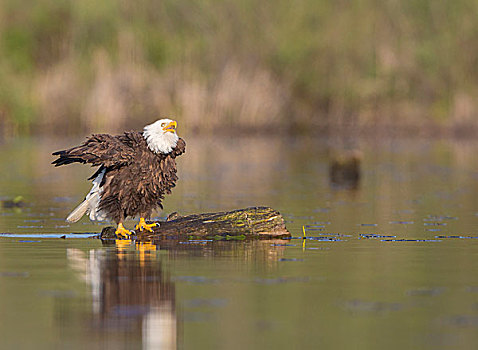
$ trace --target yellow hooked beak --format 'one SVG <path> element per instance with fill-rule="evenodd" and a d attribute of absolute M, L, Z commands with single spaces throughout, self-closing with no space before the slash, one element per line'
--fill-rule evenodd
<path fill-rule="evenodd" d="M 169 124 L 164 127 L 163 126 L 163 131 L 166 132 L 172 132 L 174 133 L 177 126 L 177 122 L 175 121 L 171 121 Z"/>

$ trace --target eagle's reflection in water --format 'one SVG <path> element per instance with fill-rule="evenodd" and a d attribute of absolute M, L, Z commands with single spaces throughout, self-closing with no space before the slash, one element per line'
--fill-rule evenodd
<path fill-rule="evenodd" d="M 69 266 L 91 287 L 92 305 L 92 319 L 89 324 L 91 336 L 108 347 L 123 348 L 124 346 L 138 348 L 139 342 L 143 349 L 173 349 L 177 347 L 177 320 L 175 306 L 175 288 L 169 277 L 162 269 L 156 245 L 145 242 L 135 244 L 130 241 L 116 241 L 112 246 L 105 249 L 94 249 L 87 252 L 77 249 L 67 249 Z"/>

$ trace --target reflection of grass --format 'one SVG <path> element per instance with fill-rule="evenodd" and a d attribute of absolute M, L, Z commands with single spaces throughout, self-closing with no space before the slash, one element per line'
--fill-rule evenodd
<path fill-rule="evenodd" d="M 160 115 L 178 115 L 186 128 L 203 131 L 227 127 L 242 130 L 263 127 L 302 131 L 314 128 L 341 128 L 348 125 L 400 125 L 404 127 L 430 125 L 463 127 L 474 123 L 477 90 L 474 83 L 478 76 L 476 65 L 478 58 L 475 36 L 478 26 L 475 20 L 478 9 L 471 0 L 461 0 L 453 3 L 420 1 L 345 3 L 307 0 L 264 2 L 250 0 L 232 1 L 114 1 L 40 0 L 28 3 L 6 0 L 0 4 L 1 23 L 0 30 L 0 119 L 7 126 L 27 132 L 31 126 L 74 132 L 90 129 L 124 129 L 148 122 Z"/>

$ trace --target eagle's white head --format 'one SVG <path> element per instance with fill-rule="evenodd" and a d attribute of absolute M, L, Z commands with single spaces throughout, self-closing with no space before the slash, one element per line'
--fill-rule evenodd
<path fill-rule="evenodd" d="M 169 119 L 161 119 L 153 123 L 144 127 L 143 135 L 151 151 L 158 153 L 167 154 L 171 152 L 176 145 L 179 138 L 176 132 L 177 122 L 173 120 Z"/>

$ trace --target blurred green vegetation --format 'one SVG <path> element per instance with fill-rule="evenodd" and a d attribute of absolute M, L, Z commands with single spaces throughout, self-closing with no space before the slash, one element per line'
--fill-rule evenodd
<path fill-rule="evenodd" d="M 299 0 L 295 1 L 209 0 L 74 1 L 70 0 L 0 0 L 0 128 L 5 133 L 112 131 L 135 128 L 165 115 L 177 117 L 183 130 L 206 131 L 221 129 L 248 130 L 259 127 L 285 131 L 349 129 L 390 128 L 418 132 L 425 130 L 471 130 L 477 126 L 478 65 L 478 3 L 470 0 L 442 1 L 423 0 L 347 1 Z"/>

